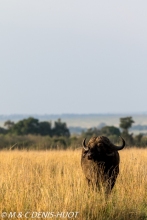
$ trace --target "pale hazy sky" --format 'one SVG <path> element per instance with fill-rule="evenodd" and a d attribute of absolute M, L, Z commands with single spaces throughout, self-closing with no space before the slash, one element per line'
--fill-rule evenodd
<path fill-rule="evenodd" d="M 147 0 L 125 0 L 121 1 L 115 0 L 110 1 L 92 0 L 0 0 L 0 114 L 12 114 L 16 113 L 25 114 L 31 114 L 35 113 L 40 114 L 83 113 L 116 113 L 139 112 L 147 112 Z"/>

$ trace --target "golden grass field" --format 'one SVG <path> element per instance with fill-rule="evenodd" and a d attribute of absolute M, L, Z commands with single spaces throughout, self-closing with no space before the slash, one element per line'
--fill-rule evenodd
<path fill-rule="evenodd" d="M 0 151 L 0 219 L 67 219 L 90 220 L 130 220 L 147 219 L 147 149 L 137 149 L 133 148 L 120 151 L 121 162 L 120 165 L 120 173 L 112 193 L 107 198 L 103 193 L 96 192 L 89 188 L 82 172 L 80 162 L 81 152 L 80 150 L 54 151 Z"/>

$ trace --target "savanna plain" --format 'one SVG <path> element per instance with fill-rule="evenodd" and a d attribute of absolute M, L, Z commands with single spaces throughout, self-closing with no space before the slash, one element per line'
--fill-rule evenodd
<path fill-rule="evenodd" d="M 82 172 L 80 163 L 81 151 L 80 149 L 75 150 L 39 151 L 20 151 L 16 150 L 10 151 L 0 151 L 0 219 L 68 219 L 91 220 L 142 220 L 147 219 L 147 149 L 137 149 L 136 147 L 120 151 L 120 172 L 115 185 L 110 195 L 105 195 L 103 191 L 97 192 L 88 187 L 84 176 Z M 53 215 L 46 215 L 50 212 Z M 24 215 L 16 215 L 21 213 Z M 28 215 L 24 216 L 25 212 Z"/>

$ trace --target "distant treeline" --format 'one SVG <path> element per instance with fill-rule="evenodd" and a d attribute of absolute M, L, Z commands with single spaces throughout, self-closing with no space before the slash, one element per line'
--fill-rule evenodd
<path fill-rule="evenodd" d="M 70 131 L 65 122 L 63 122 L 59 119 L 55 121 L 53 127 L 51 122 L 45 121 L 39 121 L 38 119 L 31 117 L 21 120 L 16 123 L 10 120 L 5 121 L 4 127 L 0 127 L 0 149 L 16 149 L 14 148 L 23 149 L 36 149 L 40 150 L 49 149 L 59 149 L 76 148 L 81 147 L 82 140 L 87 137 L 87 140 L 93 136 L 97 136 L 102 135 L 107 136 L 114 143 L 118 143 L 118 136 L 122 135 L 121 136 L 125 139 L 127 146 L 147 147 L 147 136 L 140 134 L 135 136 L 129 133 L 129 130 L 134 122 L 131 116 L 123 118 L 120 118 L 119 128 L 114 126 L 108 126 L 104 124 L 102 127 L 96 127 L 81 131 L 81 134 L 76 135 L 70 135 Z"/>
<path fill-rule="evenodd" d="M 45 121 L 38 122 L 40 121 L 36 118 L 30 117 L 29 118 L 21 120 L 16 123 L 10 120 L 7 120 L 4 124 L 4 128 L 0 127 L 0 133 L 3 134 L 23 135 L 30 135 L 28 134 L 35 135 L 43 135 L 41 136 L 49 135 L 50 137 L 55 136 L 62 136 L 69 137 L 70 135 L 69 129 L 67 128 L 66 123 L 62 122 L 59 118 L 58 120 L 54 122 L 54 124 L 53 128 L 51 122 Z"/>

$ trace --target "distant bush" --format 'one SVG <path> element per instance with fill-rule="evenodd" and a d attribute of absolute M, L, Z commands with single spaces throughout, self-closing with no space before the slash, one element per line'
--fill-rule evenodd
<path fill-rule="evenodd" d="M 6 134 L 7 132 L 7 130 L 5 128 L 1 127 L 0 128 L 0 134 Z"/>
<path fill-rule="evenodd" d="M 57 149 L 67 149 L 70 145 L 70 139 L 65 137 L 55 137 L 36 135 L 25 135 L 21 136 L 19 135 L 9 134 L 5 135 L 1 134 L 0 137 L 0 149 L 12 149 L 10 150 L 17 149 L 25 149 L 29 150 L 34 149 L 38 150 Z"/>

